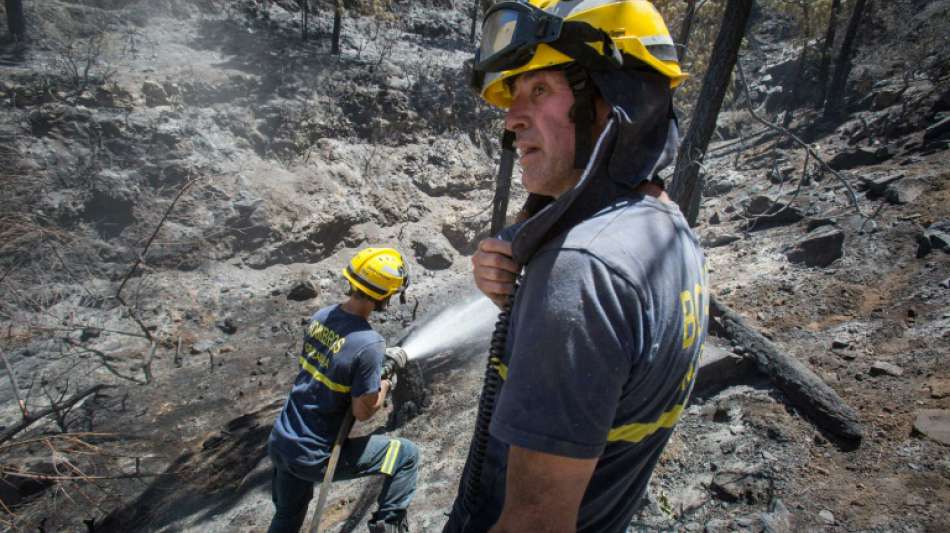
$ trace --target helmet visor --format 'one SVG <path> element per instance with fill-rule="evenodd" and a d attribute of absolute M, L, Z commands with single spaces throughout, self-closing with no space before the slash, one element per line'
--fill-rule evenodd
<path fill-rule="evenodd" d="M 530 61 L 538 44 L 551 42 L 558 39 L 563 22 L 561 18 L 550 14 L 529 4 L 509 1 L 499 3 L 489 9 L 483 21 L 482 39 L 476 55 L 474 70 L 481 73 L 509 70 L 523 65 Z"/>

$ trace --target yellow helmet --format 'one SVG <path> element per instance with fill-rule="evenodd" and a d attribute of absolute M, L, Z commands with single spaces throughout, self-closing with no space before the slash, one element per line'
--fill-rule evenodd
<path fill-rule="evenodd" d="M 391 248 L 366 248 L 357 253 L 343 270 L 342 274 L 354 288 L 377 301 L 381 301 L 404 290 L 409 284 L 409 277 L 407 265 L 398 251 Z"/>
<path fill-rule="evenodd" d="M 473 86 L 486 101 L 503 109 L 511 106 L 511 93 L 505 80 L 529 71 L 553 67 L 576 61 L 583 66 L 592 59 L 601 62 L 605 59 L 618 68 L 639 61 L 668 78 L 672 87 L 679 85 L 687 76 L 680 69 L 673 41 L 662 17 L 650 1 L 641 0 L 522 0 L 500 2 L 488 10 L 484 18 L 482 41 L 475 60 Z"/>

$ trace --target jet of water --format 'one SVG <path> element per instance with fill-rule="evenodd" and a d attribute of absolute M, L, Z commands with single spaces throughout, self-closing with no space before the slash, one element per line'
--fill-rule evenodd
<path fill-rule="evenodd" d="M 499 313 L 498 308 L 484 295 L 478 293 L 460 302 L 444 308 L 411 332 L 402 345 L 410 359 L 420 359 L 444 352 L 450 349 L 475 342 L 481 342 L 487 345 Z"/>

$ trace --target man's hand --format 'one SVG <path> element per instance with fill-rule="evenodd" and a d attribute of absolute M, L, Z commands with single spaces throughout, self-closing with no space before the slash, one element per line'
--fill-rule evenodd
<path fill-rule="evenodd" d="M 509 448 L 505 501 L 501 516 L 489 533 L 514 533 L 528 531 L 551 533 L 570 533 L 576 531 L 579 507 L 598 459 L 576 459 L 533 451 L 515 446 Z"/>
<path fill-rule="evenodd" d="M 499 308 L 503 307 L 508 297 L 514 290 L 515 279 L 521 268 L 512 260 L 512 247 L 510 242 L 499 239 L 491 238 L 483 240 L 479 243 L 478 251 L 472 256 L 473 275 L 477 288 L 496 304 Z"/>

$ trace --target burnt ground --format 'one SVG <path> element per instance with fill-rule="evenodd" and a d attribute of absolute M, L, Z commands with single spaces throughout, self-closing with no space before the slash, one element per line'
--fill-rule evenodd
<path fill-rule="evenodd" d="M 132 4 L 52 2 L 30 8 L 36 37 L 26 48 L 3 47 L 1 146 L 6 193 L 2 207 L 3 349 L 32 412 L 95 384 L 112 385 L 2 445 L 4 527 L 11 530 L 81 531 L 93 519 L 98 531 L 258 531 L 267 527 L 272 511 L 263 442 L 293 376 L 301 324 L 313 310 L 342 298 L 337 273 L 352 252 L 365 244 L 388 243 L 408 252 L 415 276 L 411 300 L 377 317 L 379 329 L 394 342 L 438 310 L 469 297 L 468 256 L 487 229 L 498 116 L 468 94 L 462 65 L 469 56 L 466 15 L 427 1 L 347 18 L 341 58 L 328 55 L 329 17 L 315 16 L 309 42 L 300 43 L 297 16 L 276 7 L 268 21 L 238 6 L 167 1 Z M 948 2 L 898 2 L 875 11 L 855 63 L 843 114 L 827 121 L 808 105 L 790 103 L 791 88 L 813 83 L 797 76 L 793 20 L 765 9 L 757 15 L 743 59 L 757 113 L 777 122 L 791 109 L 790 127 L 842 176 L 823 169 L 796 144 L 765 131 L 737 100 L 728 99 L 705 164 L 706 191 L 697 232 L 706 244 L 715 293 L 781 348 L 809 366 L 858 412 L 865 436 L 858 449 L 841 448 L 796 411 L 764 375 L 749 374 L 728 388 L 698 395 L 679 425 L 651 483 L 650 499 L 632 529 L 706 531 L 943 531 L 950 520 L 950 447 L 913 427 L 923 410 L 950 410 L 950 256 L 932 236 L 933 249 L 924 255 L 919 241 L 950 218 L 947 162 L 948 50 L 931 36 L 944 34 Z M 464 346 L 447 337 L 445 350 L 419 362 L 390 407 L 355 431 L 396 433 L 419 443 L 424 459 L 410 520 L 417 531 L 440 531 L 460 476 L 478 399 L 487 334 L 482 328 Z M 372 480 L 334 484 L 325 521 L 332 532 L 361 530 L 379 486 Z M 193 180 L 124 289 L 126 306 L 113 297 L 176 192 Z M 0 425 L 9 428 L 20 419 L 12 386 L 0 381 Z M 794 204 L 775 222 L 758 216 L 775 201 Z M 101 37 L 100 54 L 90 63 L 75 54 Z M 150 361 L 151 346 L 134 317 L 158 339 Z M 890 11 L 912 13 L 897 29 Z M 92 67 L 80 80 L 69 61 Z M 902 48 L 894 43 L 924 40 L 934 45 Z M 855 191 L 860 214 L 850 204 L 845 183 Z M 716 342 L 740 356 L 746 348 Z"/>

